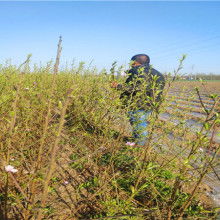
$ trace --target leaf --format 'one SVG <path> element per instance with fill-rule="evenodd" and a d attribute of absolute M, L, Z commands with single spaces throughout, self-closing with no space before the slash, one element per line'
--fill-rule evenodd
<path fill-rule="evenodd" d="M 183 163 L 186 165 L 190 164 L 189 163 L 189 160 L 187 158 L 186 161 L 185 159 Z"/>
<path fill-rule="evenodd" d="M 132 194 L 135 194 L 135 190 L 134 186 L 131 185 L 130 187 Z"/>
<path fill-rule="evenodd" d="M 59 101 L 58 104 L 58 108 L 61 110 L 63 107 L 63 105 L 61 101 Z"/>

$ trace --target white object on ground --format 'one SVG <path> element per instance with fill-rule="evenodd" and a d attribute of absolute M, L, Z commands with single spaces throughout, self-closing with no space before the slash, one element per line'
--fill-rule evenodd
<path fill-rule="evenodd" d="M 14 173 L 18 172 L 18 170 L 14 168 L 14 167 L 10 165 L 6 165 L 5 167 L 5 171 L 8 172 Z"/>

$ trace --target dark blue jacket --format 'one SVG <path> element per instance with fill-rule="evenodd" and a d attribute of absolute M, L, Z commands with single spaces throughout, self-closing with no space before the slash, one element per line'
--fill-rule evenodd
<path fill-rule="evenodd" d="M 155 69 L 151 68 L 148 63 L 143 65 L 131 68 L 128 72 L 128 77 L 125 82 L 126 86 L 123 93 L 121 95 L 121 99 L 123 99 L 123 103 L 126 105 L 130 105 L 132 109 L 146 109 L 146 110 L 152 107 L 152 100 L 148 97 L 153 97 L 154 92 L 153 92 L 151 88 L 152 88 L 153 77 L 155 76 L 156 78 L 156 88 L 159 92 L 158 91 L 157 97 L 155 97 L 154 101 L 156 100 L 158 103 L 161 99 L 161 95 L 165 84 L 165 79 L 163 75 Z M 136 96 L 143 88 L 143 84 L 145 90 L 144 95 L 136 97 Z"/>

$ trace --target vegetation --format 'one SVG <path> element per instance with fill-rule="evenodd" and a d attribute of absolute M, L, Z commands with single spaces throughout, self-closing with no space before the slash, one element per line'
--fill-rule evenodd
<path fill-rule="evenodd" d="M 179 219 L 183 218 L 194 219 L 214 219 L 218 210 L 214 209 L 204 190 L 205 185 L 203 181 L 209 172 L 215 168 L 220 145 L 214 142 L 213 135 L 218 127 L 220 122 L 219 114 L 217 113 L 219 97 L 215 94 L 207 95 L 211 101 L 209 110 L 201 97 L 202 92 L 206 85 L 202 82 L 194 90 L 199 104 L 203 110 L 205 117 L 199 122 L 203 124 L 197 132 L 193 132 L 186 124 L 186 113 L 181 118 L 177 124 L 170 120 L 161 120 L 160 115 L 166 112 L 172 98 L 171 92 L 176 86 L 176 80 L 184 58 L 180 61 L 180 65 L 173 75 L 168 75 L 165 89 L 163 93 L 163 101 L 159 106 L 153 99 L 154 113 L 150 118 L 149 137 L 148 143 L 143 148 L 132 146 L 130 138 L 130 127 L 127 117 L 129 107 L 123 107 L 120 98 L 120 91 L 111 88 L 110 84 L 114 74 L 107 74 L 105 70 L 100 73 L 94 68 L 85 68 L 84 62 L 56 74 L 52 74 L 52 63 L 40 68 L 35 66 L 34 71 L 29 71 L 30 56 L 19 68 L 12 65 L 0 66 L 0 137 L 1 141 L 0 150 L 1 155 L 0 200 L 0 219 L 106 219 Z M 112 73 L 118 68 L 114 62 Z M 206 154 L 206 150 L 211 150 L 213 154 Z M 118 80 L 123 82 L 123 77 L 118 76 Z"/>

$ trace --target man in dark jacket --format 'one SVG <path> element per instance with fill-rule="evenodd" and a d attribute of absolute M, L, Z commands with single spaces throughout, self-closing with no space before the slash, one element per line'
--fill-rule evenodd
<path fill-rule="evenodd" d="M 122 86 L 122 91 L 121 97 L 123 104 L 129 109 L 128 114 L 130 122 L 132 126 L 133 132 L 132 130 L 133 135 L 136 145 L 141 146 L 145 145 L 147 138 L 148 133 L 147 128 L 149 124 L 149 118 L 152 112 L 156 110 L 160 104 L 162 92 L 165 84 L 165 80 L 162 74 L 156 70 L 150 67 L 150 59 L 148 55 L 144 54 L 138 54 L 131 58 L 131 68 L 128 72 L 128 77 L 125 82 L 125 86 Z M 117 88 L 121 86 L 114 82 L 111 86 Z"/>

